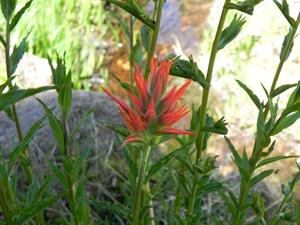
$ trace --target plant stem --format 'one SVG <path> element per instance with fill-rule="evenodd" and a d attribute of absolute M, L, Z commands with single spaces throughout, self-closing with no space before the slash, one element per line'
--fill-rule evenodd
<path fill-rule="evenodd" d="M 6 36 L 5 55 L 6 68 L 7 80 L 8 78 L 9 80 L 12 75 L 10 70 L 11 66 L 10 57 L 10 30 L 9 23 L 10 19 L 8 18 L 6 21 Z M 20 142 L 23 140 L 23 135 L 19 119 L 15 105 L 14 104 L 11 106 L 11 110 L 13 115 L 15 125 L 17 132 L 18 138 Z M 21 159 L 22 166 L 25 173 L 26 179 L 28 183 L 32 183 L 32 171 L 30 166 L 22 160 Z M 28 151 L 29 150 L 25 149 L 22 154 L 22 156 L 26 161 L 28 158 Z M 9 84 L 9 88 L 12 92 L 13 90 L 13 86 L 11 81 Z"/>
<path fill-rule="evenodd" d="M 214 66 L 215 61 L 218 50 L 217 46 L 221 37 L 226 17 L 228 12 L 228 7 L 227 9 L 226 5 L 229 4 L 230 0 L 226 0 L 224 4 L 221 16 L 219 22 L 214 41 L 212 47 L 207 73 L 206 80 L 209 85 L 211 82 Z M 205 126 L 206 115 L 209 95 L 210 87 L 208 87 L 203 90 L 201 109 L 200 114 L 200 119 L 197 133 L 196 137 L 196 141 L 199 140 L 199 145 L 195 146 L 197 147 L 196 159 L 195 160 L 195 165 L 197 165 L 202 156 L 202 147 L 204 143 L 204 135 L 205 133 L 201 131 L 201 128 Z M 191 216 L 193 212 L 196 199 L 197 186 L 198 180 L 198 175 L 196 172 L 193 177 L 193 180 L 191 196 L 189 200 L 189 203 L 187 212 L 187 216 Z"/>
<path fill-rule="evenodd" d="M 276 215 L 278 215 L 281 211 L 284 206 L 284 205 L 286 202 L 286 197 L 284 197 L 281 202 L 277 209 L 275 211 L 272 215 L 270 219 L 270 221 L 269 225 L 274 225 L 274 224 L 276 221 Z"/>
<path fill-rule="evenodd" d="M 165 0 L 157 0 L 159 1 L 157 7 L 155 7 L 154 14 L 155 15 L 156 13 L 155 28 L 152 32 L 151 40 L 147 56 L 147 62 L 144 76 L 146 80 L 149 77 L 150 67 L 151 58 L 153 57 L 155 50 L 157 42 L 160 26 L 162 11 L 164 3 Z"/>
<path fill-rule="evenodd" d="M 134 207 L 133 212 L 133 216 L 132 225 L 139 225 L 140 213 L 140 212 L 142 205 L 142 189 L 146 172 L 147 167 L 149 159 L 151 148 L 150 146 L 145 146 L 145 150 L 144 148 L 142 152 L 141 150 L 140 161 L 140 163 L 139 168 L 136 188 L 135 195 Z"/>
<path fill-rule="evenodd" d="M 248 182 L 244 184 L 246 185 L 241 185 L 240 188 L 240 193 L 239 202 L 237 208 L 236 214 L 234 215 L 234 219 L 232 225 L 240 225 L 243 218 L 242 217 L 242 210 L 243 208 L 248 195 L 248 193 L 250 189 L 250 183 Z"/>
<path fill-rule="evenodd" d="M 130 16 L 130 41 L 129 39 L 130 43 L 130 52 L 132 51 L 134 43 L 134 32 L 133 28 L 134 22 L 134 17 L 132 16 Z M 133 73 L 133 61 L 131 61 L 130 64 L 130 71 L 131 85 L 132 85 L 134 80 Z"/>
<path fill-rule="evenodd" d="M 155 225 L 155 215 L 154 211 L 153 202 L 151 198 L 151 196 L 149 202 L 149 207 L 148 212 L 150 221 L 150 225 Z M 151 191 L 149 182 L 146 183 L 146 188 L 148 193 L 151 193 Z"/>
<path fill-rule="evenodd" d="M 4 189 L 3 188 L 4 185 L 3 184 L 1 180 L 0 182 L 0 205 L 2 209 L 2 213 L 3 213 L 5 221 L 6 221 L 7 225 L 14 225 L 13 219 L 10 209 L 9 210 L 9 205 L 7 200 L 7 196 Z"/>
<path fill-rule="evenodd" d="M 270 94 L 271 98 L 273 97 L 273 93 L 275 89 L 284 64 L 288 55 L 290 53 L 293 46 L 293 42 L 295 38 L 300 22 L 300 13 L 299 13 L 297 18 L 295 27 L 292 27 L 292 32 L 288 38 L 286 46 L 284 50 L 281 58 L 276 70 L 274 77 L 269 94 Z M 269 112 L 269 107 L 267 103 L 264 115 L 266 118 Z"/>
<path fill-rule="evenodd" d="M 246 183 L 241 183 L 240 189 L 240 193 L 239 202 L 235 216 L 233 221 L 233 225 L 240 225 L 243 219 L 242 216 L 242 209 L 244 208 L 246 199 L 247 199 L 247 195 L 250 189 L 250 181 L 253 173 L 254 173 L 257 162 L 260 160 L 262 150 L 261 150 L 250 158 L 254 159 L 253 160 L 251 164 L 249 181 Z M 296 23 L 296 27 L 293 27 L 291 32 L 292 32 L 287 41 L 287 44 L 284 50 L 283 49 L 283 54 L 277 67 L 272 84 L 270 91 L 270 92 L 271 99 L 274 91 L 284 64 L 289 53 L 290 53 L 297 30 L 300 22 L 300 12 L 299 14 Z M 269 112 L 269 107 L 267 103 L 264 113 L 265 118 L 267 117 Z M 276 212 L 274 213 L 271 220 L 270 225 L 274 224 Z M 283 206 L 284 205 L 280 205 L 278 209 L 275 211 L 279 210 L 278 212 L 280 211 Z"/>

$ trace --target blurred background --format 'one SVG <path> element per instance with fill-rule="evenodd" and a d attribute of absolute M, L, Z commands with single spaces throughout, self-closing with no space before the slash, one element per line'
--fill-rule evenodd
<path fill-rule="evenodd" d="M 100 0 L 35 0 L 11 38 L 14 43 L 19 42 L 23 37 L 28 35 L 28 41 L 27 52 L 20 64 L 17 71 L 19 87 L 34 87 L 46 85 L 51 82 L 51 73 L 46 59 L 48 55 L 53 58 L 57 53 L 62 54 L 66 52 L 67 62 L 73 73 L 74 88 L 89 91 L 100 91 L 100 85 L 107 86 L 116 94 L 122 97 L 123 93 L 112 74 L 126 81 L 130 80 L 129 43 L 124 31 L 124 27 L 128 27 L 130 20 L 128 14 L 112 5 Z M 246 16 L 247 22 L 239 36 L 218 54 L 212 83 L 209 110 L 219 118 L 224 115 L 229 125 L 229 136 L 239 149 L 251 150 L 254 138 L 257 110 L 246 94 L 238 86 L 234 79 L 239 79 L 248 85 L 261 99 L 266 98 L 261 83 L 269 90 L 279 60 L 279 56 L 284 37 L 288 31 L 288 24 L 272 1 L 266 0 L 257 6 L 253 16 Z M 211 45 L 223 2 L 222 0 L 168 0 L 164 8 L 157 54 L 162 58 L 172 53 L 185 58 L 191 55 L 205 74 L 207 67 Z M 279 140 L 275 154 L 300 155 L 300 124 L 299 122 L 279 135 Z M 293 51 L 283 69 L 278 85 L 298 82 L 300 75 L 300 40 L 297 36 Z M 209 151 L 220 156 L 220 172 L 225 175 L 231 173 L 234 169 L 223 137 L 215 136 L 210 140 Z M 286 182 L 292 172 L 296 170 L 295 160 L 288 160 L 275 164 L 279 171 L 270 182 L 279 183 Z M 201 90 L 196 84 L 189 89 L 184 98 L 190 105 L 199 103 L 201 98 Z M 291 7 L 291 13 L 295 18 L 300 8 L 300 0 L 288 0 Z M 4 64 L 3 49 L 0 47 L 0 81 L 4 80 Z M 139 39 L 140 24 L 137 20 L 134 24 L 135 40 Z M 139 1 L 144 5 L 146 10 L 150 13 L 152 9 L 152 1 Z M 286 104 L 288 92 L 278 100 L 282 108 Z M 0 32 L 4 33 L 3 18 L 0 18 Z M 178 78 L 173 78 L 172 82 L 177 83 L 184 82 Z M 27 1 L 19 0 L 19 8 Z M 233 17 L 235 12 L 231 12 L 227 24 Z"/>

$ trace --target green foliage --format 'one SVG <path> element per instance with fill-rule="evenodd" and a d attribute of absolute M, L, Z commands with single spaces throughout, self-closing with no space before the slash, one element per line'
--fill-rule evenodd
<path fill-rule="evenodd" d="M 189 61 L 183 60 L 176 58 L 174 60 L 170 70 L 170 75 L 171 75 L 184 78 L 193 80 L 199 83 L 201 86 L 206 88 L 210 85 L 206 82 L 204 74 L 201 71 L 198 67 L 196 63 L 194 62 L 192 57 L 191 56 Z"/>
<path fill-rule="evenodd" d="M 235 9 L 248 14 L 251 15 L 253 14 L 255 6 L 262 2 L 264 0 L 246 0 L 239 2 L 235 4 L 233 3 L 228 4 L 228 8 L 233 9 Z"/>
<path fill-rule="evenodd" d="M 238 17 L 237 14 L 236 14 L 233 19 L 229 26 L 226 28 L 224 30 L 221 35 L 218 45 L 218 50 L 222 49 L 233 40 L 234 40 L 241 31 L 243 26 L 246 22 L 245 18 L 241 16 Z"/>
<path fill-rule="evenodd" d="M 108 0 L 108 2 L 109 2 L 116 5 L 126 11 L 133 16 L 149 27 L 149 28 L 154 29 L 155 23 L 144 11 L 141 6 L 140 6 L 136 0 L 129 0 L 124 3 L 118 0 Z"/>

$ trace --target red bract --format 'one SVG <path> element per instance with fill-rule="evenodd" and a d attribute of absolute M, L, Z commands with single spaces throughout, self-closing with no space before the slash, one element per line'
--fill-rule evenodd
<path fill-rule="evenodd" d="M 119 104 L 119 109 L 122 117 L 131 134 L 127 139 L 126 143 L 141 141 L 145 135 L 177 134 L 195 134 L 191 132 L 179 130 L 171 127 L 172 125 L 184 117 L 189 111 L 185 105 L 179 105 L 178 101 L 182 96 L 192 81 L 188 81 L 179 88 L 175 86 L 166 94 L 168 83 L 169 72 L 173 61 L 162 61 L 158 66 L 158 60 L 153 57 L 151 63 L 149 79 L 145 80 L 142 74 L 137 66 L 135 66 L 134 78 L 137 89 L 137 93 L 133 90 L 128 91 L 128 95 L 133 106 L 131 107 L 121 100 L 112 95 L 110 92 L 103 88 L 104 92 L 110 96 L 113 100 Z"/>

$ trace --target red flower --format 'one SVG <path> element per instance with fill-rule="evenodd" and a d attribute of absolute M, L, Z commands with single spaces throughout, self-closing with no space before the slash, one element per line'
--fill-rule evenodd
<path fill-rule="evenodd" d="M 145 135 L 177 134 L 195 134 L 191 132 L 180 130 L 170 127 L 175 123 L 184 117 L 189 111 L 187 107 L 183 105 L 179 105 L 178 101 L 182 96 L 192 81 L 190 80 L 179 88 L 175 86 L 166 94 L 169 72 L 173 61 L 162 61 L 158 66 L 158 60 L 153 57 L 151 63 L 149 79 L 145 81 L 138 67 L 135 64 L 135 70 L 134 77 L 138 93 L 135 93 L 134 90 L 128 91 L 128 95 L 133 106 L 131 107 L 121 100 L 112 95 L 110 92 L 103 88 L 104 92 L 110 96 L 113 100 L 119 104 L 119 108 L 121 115 L 131 134 L 127 139 L 125 143 L 141 141 Z"/>

